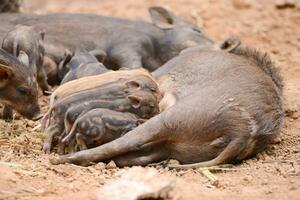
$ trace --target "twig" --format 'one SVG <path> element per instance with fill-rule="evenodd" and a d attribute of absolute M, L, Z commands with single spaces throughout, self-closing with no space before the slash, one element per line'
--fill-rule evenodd
<path fill-rule="evenodd" d="M 41 124 L 39 124 L 33 128 L 32 131 L 35 131 L 41 128 Z"/>
<path fill-rule="evenodd" d="M 210 181 L 212 185 L 216 185 L 215 186 L 219 184 L 219 182 L 218 178 L 207 169 L 200 170 L 200 172 Z"/>

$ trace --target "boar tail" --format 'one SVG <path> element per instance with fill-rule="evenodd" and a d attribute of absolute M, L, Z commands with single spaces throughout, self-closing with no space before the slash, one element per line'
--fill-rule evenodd
<path fill-rule="evenodd" d="M 231 51 L 233 53 L 237 55 L 243 56 L 255 62 L 259 68 L 260 68 L 269 76 L 280 91 L 282 94 L 283 86 L 284 86 L 282 76 L 281 76 L 279 68 L 275 67 L 274 63 L 272 61 L 267 53 L 264 53 L 254 48 L 249 47 L 245 46 L 238 46 L 238 47 Z"/>
<path fill-rule="evenodd" d="M 76 120 L 71 129 L 69 133 L 65 133 L 68 134 L 62 139 L 62 143 L 66 143 L 65 144 L 70 142 L 75 136 L 75 131 L 77 127 L 78 123 L 78 120 Z"/>
<path fill-rule="evenodd" d="M 50 159 L 50 162 L 53 164 L 72 163 L 82 165 L 88 165 L 92 162 L 97 162 L 110 159 L 116 156 L 129 152 L 138 150 L 148 143 L 154 142 L 165 141 L 168 137 L 168 131 L 163 119 L 165 113 L 162 113 L 150 119 L 136 128 L 119 138 L 110 142 L 94 148 L 58 157 Z"/>

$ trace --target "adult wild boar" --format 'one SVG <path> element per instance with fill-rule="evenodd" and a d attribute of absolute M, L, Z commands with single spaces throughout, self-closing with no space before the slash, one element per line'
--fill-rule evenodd
<path fill-rule="evenodd" d="M 76 47 L 83 47 L 89 51 L 95 49 L 102 49 L 107 55 L 104 65 L 112 69 L 117 69 L 122 67 L 129 68 L 135 68 L 144 67 L 152 71 L 156 69 L 179 53 L 183 49 L 200 44 L 213 42 L 206 37 L 202 37 L 206 34 L 200 28 L 187 21 L 176 16 L 171 12 L 161 7 L 150 7 L 149 11 L 152 20 L 152 24 L 144 21 L 134 21 L 117 18 L 88 14 L 50 14 L 44 15 L 22 14 L 2 14 L 0 17 L 2 28 L 8 28 L 16 24 L 21 24 L 32 25 L 46 31 L 47 35 L 45 39 L 46 46 L 57 47 L 57 51 L 63 51 L 67 48 L 73 52 Z M 0 30 L 0 39 L 4 35 Z M 47 48 L 45 53 L 49 53 Z M 54 50 L 51 54 L 55 54 Z"/>
<path fill-rule="evenodd" d="M 179 160 L 183 165 L 173 165 L 169 167 L 200 167 L 237 162 L 261 152 L 279 133 L 283 123 L 284 114 L 282 107 L 282 84 L 280 76 L 267 55 L 250 48 L 240 46 L 229 52 L 197 48 L 183 52 L 153 73 L 160 81 L 159 87 L 164 96 L 164 110 L 160 113 L 118 139 L 95 148 L 58 157 L 51 160 L 55 164 L 68 162 L 87 166 L 91 162 L 97 162 L 112 159 L 120 166 L 144 165 L 170 158 Z"/>
<path fill-rule="evenodd" d="M 36 80 L 32 71 L 26 66 L 21 63 L 14 57 L 2 49 L 0 49 L 0 102 L 9 107 L 17 111 L 22 115 L 30 119 L 37 119 L 40 115 L 40 109 L 38 103 L 38 86 Z M 4 118 L 6 118 L 7 111 L 7 109 L 4 113 Z"/>

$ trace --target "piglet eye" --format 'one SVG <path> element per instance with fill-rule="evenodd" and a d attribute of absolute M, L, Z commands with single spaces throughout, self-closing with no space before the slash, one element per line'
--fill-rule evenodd
<path fill-rule="evenodd" d="M 25 87 L 17 87 L 16 90 L 19 94 L 24 95 L 28 95 L 26 94 L 30 93 L 30 89 Z"/>

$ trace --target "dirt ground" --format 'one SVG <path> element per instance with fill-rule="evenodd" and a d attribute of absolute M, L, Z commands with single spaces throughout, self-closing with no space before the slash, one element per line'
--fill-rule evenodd
<path fill-rule="evenodd" d="M 214 172 L 218 182 L 211 182 L 197 170 L 183 170 L 178 171 L 165 169 L 158 167 L 153 169 L 163 177 L 172 180 L 173 188 L 169 194 L 170 199 L 279 199 L 299 199 L 300 193 L 300 1 L 296 2 L 295 8 L 277 8 L 274 0 L 175 0 L 171 1 L 161 0 L 91 0 L 87 1 L 81 0 L 24 0 L 23 11 L 37 13 L 60 12 L 73 12 L 92 13 L 136 19 L 149 20 L 147 8 L 152 5 L 162 5 L 172 10 L 177 14 L 192 20 L 204 28 L 211 37 L 217 41 L 231 34 L 239 35 L 244 43 L 258 48 L 269 53 L 276 64 L 281 69 L 285 82 L 285 98 L 286 120 L 284 128 L 276 144 L 270 145 L 266 151 L 226 171 Z M 90 167 L 82 167 L 68 164 L 56 166 L 49 164 L 48 160 L 49 156 L 42 153 L 41 149 L 44 135 L 34 129 L 39 123 L 16 118 L 12 123 L 7 123 L 0 119 L 0 199 L 96 199 L 96 192 L 109 181 L 115 179 L 120 171 L 128 171 L 129 168 L 121 169 L 115 168 L 111 165 L 98 164 Z M 46 110 L 48 99 L 43 99 L 41 103 Z M 117 192 L 112 188 L 111 193 Z"/>

